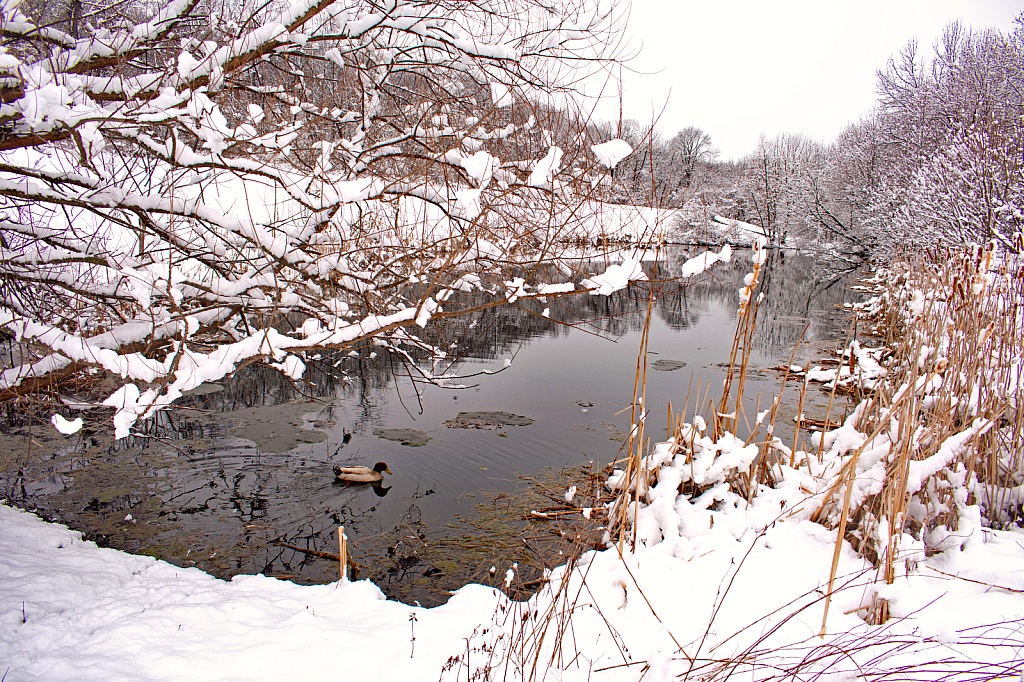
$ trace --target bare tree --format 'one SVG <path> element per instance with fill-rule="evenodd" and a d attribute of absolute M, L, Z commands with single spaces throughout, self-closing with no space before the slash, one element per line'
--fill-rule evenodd
<path fill-rule="evenodd" d="M 801 135 L 783 134 L 773 138 L 761 137 L 756 153 L 747 160 L 748 171 L 747 190 L 756 220 L 774 242 L 778 242 L 787 231 L 807 227 L 807 217 L 808 191 L 812 190 L 810 181 L 816 174 L 812 169 L 821 163 L 823 148 L 820 144 Z"/>
<path fill-rule="evenodd" d="M 690 126 L 679 131 L 668 144 L 670 157 L 678 163 L 683 187 L 689 187 L 692 182 L 694 174 L 698 164 L 711 162 L 719 152 L 713 147 L 710 135 L 698 128 Z"/>
<path fill-rule="evenodd" d="M 890 247 L 911 240 L 917 244 L 951 243 L 957 245 L 995 239 L 1008 248 L 1020 249 L 1021 214 L 1024 191 L 1021 150 L 1024 133 L 1024 14 L 1020 15 L 1015 32 L 1007 37 L 994 30 L 972 31 L 955 22 L 947 28 L 930 61 L 920 57 L 913 42 L 879 76 L 880 109 L 876 130 L 878 152 L 886 159 L 884 176 L 873 193 L 869 209 L 874 228 Z"/>
<path fill-rule="evenodd" d="M 679 207 L 687 200 L 690 188 L 700 166 L 709 164 L 718 153 L 712 146 L 710 136 L 695 127 L 687 127 L 668 140 L 652 127 L 643 125 L 631 118 L 618 123 L 594 127 L 595 133 L 604 136 L 618 136 L 630 144 L 634 151 L 628 158 L 624 159 L 615 174 L 616 183 L 608 198 L 617 203 L 633 202 L 639 205 L 665 207 Z"/>
<path fill-rule="evenodd" d="M 297 380 L 303 373 L 305 351 L 370 341 L 400 355 L 425 344 L 408 330 L 436 318 L 467 313 L 460 292 L 485 292 L 490 306 L 525 296 L 598 288 L 600 283 L 574 275 L 559 243 L 583 213 L 592 160 L 582 122 L 564 107 L 572 94 L 566 72 L 607 55 L 617 16 L 601 3 L 579 0 L 552 5 L 538 0 L 390 0 L 301 0 L 289 6 L 246 3 L 238 15 L 199 0 L 172 0 L 150 16 L 135 6 L 85 12 L 69 26 L 31 17 L 4 0 L 0 53 L 0 330 L 24 344 L 13 365 L 0 375 L 0 398 L 9 399 L 76 373 L 103 369 L 123 379 L 109 399 L 118 435 L 203 381 L 214 381 L 246 363 L 265 362 Z M 553 96 L 563 103 L 559 109 L 542 103 Z"/>

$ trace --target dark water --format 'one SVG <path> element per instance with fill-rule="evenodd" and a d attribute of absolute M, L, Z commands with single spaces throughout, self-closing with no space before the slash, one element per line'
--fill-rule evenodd
<path fill-rule="evenodd" d="M 256 571 L 309 583 L 337 579 L 338 563 L 322 555 L 337 554 L 337 526 L 345 526 L 361 576 L 374 579 L 390 596 L 432 604 L 466 581 L 501 582 L 510 563 L 519 562 L 524 582 L 570 550 L 572 536 L 596 528 L 577 513 L 564 515 L 560 524 L 520 522 L 523 512 L 562 504 L 567 486 L 578 485 L 575 507 L 595 505 L 596 471 L 617 457 L 629 427 L 638 350 L 652 286 L 655 292 L 651 318 L 646 395 L 648 435 L 663 439 L 669 401 L 677 412 L 689 401 L 691 415 L 700 389 L 703 404 L 719 398 L 736 322 L 737 292 L 751 264 L 744 251 L 696 284 L 668 282 L 689 254 L 678 248 L 647 268 L 653 283 L 608 297 L 583 296 L 494 308 L 432 330 L 430 341 L 462 359 L 421 363 L 419 371 L 447 376 L 448 389 L 414 380 L 418 373 L 378 347 L 324 353 L 309 364 L 306 386 L 295 388 L 275 373 L 251 368 L 206 394 L 188 397 L 141 428 L 147 434 L 113 442 L 105 425 L 67 439 L 45 424 L 11 420 L 0 439 L 0 492 L 17 505 L 35 508 L 108 545 L 199 567 L 221 577 Z M 795 342 L 810 320 L 798 358 L 818 357 L 844 341 L 846 317 L 836 306 L 856 299 L 843 280 L 810 256 L 775 253 L 767 273 L 752 365 L 745 393 L 752 419 L 759 393 L 764 410 L 781 383 L 769 366 L 788 363 Z M 380 487 L 335 483 L 331 465 L 372 464 L 384 460 L 393 472 Z M 452 428 L 447 422 L 472 411 L 498 411 L 532 419 L 528 425 L 489 424 L 490 428 Z M 414 429 L 426 443 L 414 447 L 377 435 L 391 429 Z M 823 417 L 822 395 L 813 391 L 804 412 Z M 780 420 L 791 420 L 795 410 L 790 401 Z"/>

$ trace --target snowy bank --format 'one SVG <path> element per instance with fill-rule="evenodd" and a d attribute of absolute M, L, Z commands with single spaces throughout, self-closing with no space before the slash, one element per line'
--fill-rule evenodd
<path fill-rule="evenodd" d="M 299 679 L 407 680 L 435 678 L 450 655 L 458 655 L 477 623 L 486 622 L 504 597 L 492 588 L 468 585 L 443 606 L 427 610 L 385 600 L 378 588 L 367 581 L 306 587 L 262 576 L 238 576 L 226 583 L 195 569 L 185 569 L 154 559 L 98 547 L 63 526 L 43 523 L 33 515 L 0 505 L 0 644 L 0 674 L 9 682 L 32 680 L 276 680 Z"/>
<path fill-rule="evenodd" d="M 710 219 L 699 218 L 689 214 L 693 212 L 682 209 L 677 214 L 674 228 L 671 232 L 671 240 L 675 243 L 684 243 L 702 245 L 716 245 L 726 243 L 741 247 L 750 247 L 761 238 L 772 242 L 772 236 L 758 225 L 717 215 L 713 215 Z"/>
<path fill-rule="evenodd" d="M 31 514 L 0 505 L 0 656 L 8 682 L 40 680 L 391 680 L 464 679 L 471 673 L 486 679 L 506 679 L 625 680 L 664 679 L 683 674 L 692 666 L 703 675 L 725 678 L 729 659 L 741 659 L 750 679 L 768 679 L 788 667 L 810 673 L 850 671 L 855 662 L 868 673 L 944 659 L 946 673 L 973 661 L 974 670 L 1019 670 L 1024 596 L 1011 590 L 1024 590 L 1024 534 L 975 528 L 961 550 L 924 559 L 891 589 L 896 620 L 883 627 L 868 627 L 856 615 L 875 574 L 846 544 L 838 573 L 842 584 L 830 611 L 827 638 L 819 639 L 823 599 L 835 534 L 810 521 L 779 521 L 757 531 L 738 508 L 686 517 L 686 541 L 642 543 L 622 560 L 614 549 L 586 553 L 564 583 L 565 568 L 554 571 L 552 584 L 527 603 L 510 602 L 498 591 L 476 585 L 464 586 L 445 606 L 423 609 L 385 600 L 369 581 L 306 587 L 260 576 L 239 576 L 228 582 L 152 559 L 99 547 L 62 526 L 44 523 Z M 917 678 L 940 678 L 940 669 Z"/>

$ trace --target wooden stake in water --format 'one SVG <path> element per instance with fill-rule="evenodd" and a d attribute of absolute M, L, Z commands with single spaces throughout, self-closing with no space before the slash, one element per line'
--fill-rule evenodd
<path fill-rule="evenodd" d="M 341 582 L 347 582 L 347 539 L 344 533 L 344 526 L 338 526 L 339 555 Z"/>

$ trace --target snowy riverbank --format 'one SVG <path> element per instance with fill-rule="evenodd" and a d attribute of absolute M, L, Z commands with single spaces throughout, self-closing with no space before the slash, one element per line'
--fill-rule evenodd
<path fill-rule="evenodd" d="M 195 570 L 95 546 L 76 533 L 6 506 L 0 506 L 0 654 L 5 682 L 37 680 L 393 680 L 460 679 L 489 665 L 499 668 L 501 655 L 514 667 L 508 679 L 529 679 L 534 659 L 538 661 L 534 679 L 593 680 L 662 680 L 685 673 L 690 666 L 680 647 L 706 675 L 722 660 L 744 656 L 756 664 L 752 679 L 767 678 L 797 666 L 809 672 L 850 672 L 855 659 L 866 675 L 946 659 L 942 667 L 915 671 L 913 679 L 934 678 L 970 668 L 995 672 L 1004 664 L 1020 667 L 1024 605 L 1024 588 L 1024 533 L 973 528 L 960 549 L 923 559 L 891 588 L 890 601 L 896 619 L 881 627 L 868 627 L 853 613 L 869 594 L 875 573 L 845 545 L 838 574 L 843 586 L 832 603 L 826 639 L 819 639 L 823 587 L 827 582 L 835 534 L 809 521 L 779 521 L 760 533 L 743 525 L 736 514 L 708 512 L 715 522 L 691 533 L 686 543 L 659 542 L 620 559 L 615 550 L 587 553 L 565 585 L 556 570 L 552 586 L 525 604 L 514 604 L 492 588 L 467 585 L 444 606 L 425 610 L 386 600 L 369 581 L 304 587 L 260 576 L 240 576 L 226 583 Z M 561 652 L 552 648 L 561 635 Z M 496 669 L 490 678 L 505 679 Z"/>

